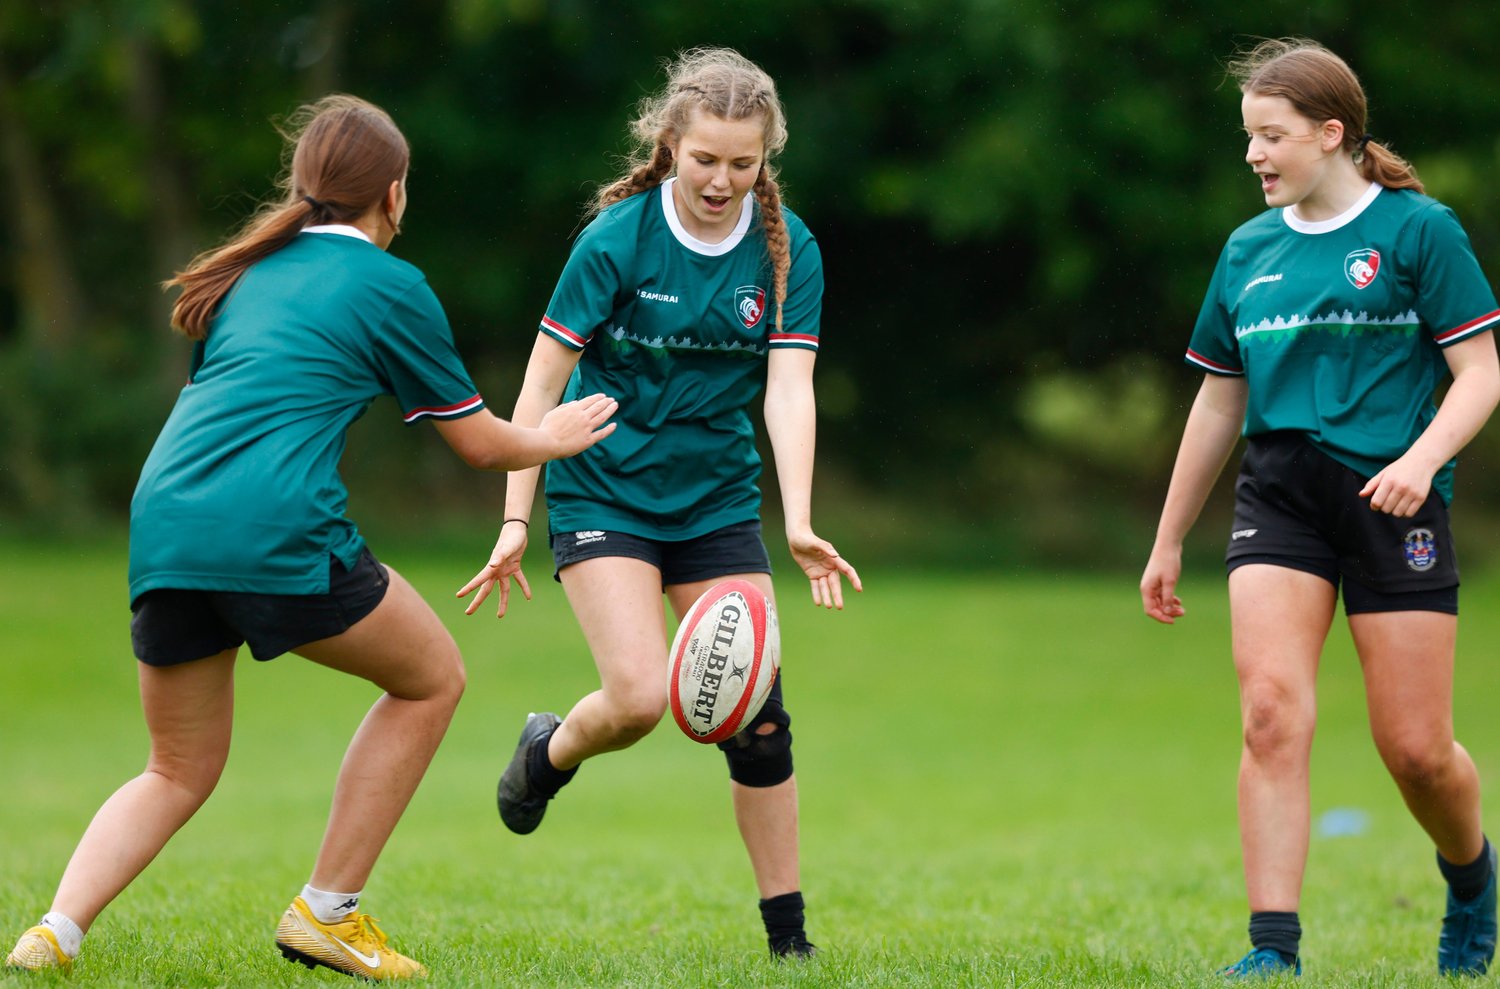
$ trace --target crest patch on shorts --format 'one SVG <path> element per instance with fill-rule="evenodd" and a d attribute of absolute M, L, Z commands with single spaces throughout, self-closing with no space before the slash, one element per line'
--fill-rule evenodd
<path fill-rule="evenodd" d="M 1426 572 L 1436 565 L 1438 557 L 1435 538 L 1431 530 L 1423 528 L 1412 528 L 1405 536 L 1403 542 L 1403 551 L 1407 567 L 1416 572 Z"/>

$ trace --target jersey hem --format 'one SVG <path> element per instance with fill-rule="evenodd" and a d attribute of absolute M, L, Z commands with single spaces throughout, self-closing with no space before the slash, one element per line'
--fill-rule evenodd
<path fill-rule="evenodd" d="M 410 426 L 424 418 L 433 418 L 445 420 L 456 420 L 478 412 L 486 406 L 480 395 L 476 394 L 470 398 L 452 405 L 440 407 L 417 407 L 403 414 L 403 421 Z"/>
<path fill-rule="evenodd" d="M 1184 356 L 1185 363 L 1202 369 L 1208 372 L 1219 376 L 1234 377 L 1244 377 L 1244 371 L 1212 360 L 1189 349 Z"/>
<path fill-rule="evenodd" d="M 1500 310 L 1496 310 L 1485 315 L 1440 334 L 1435 335 L 1433 339 L 1440 347 L 1446 347 L 1487 330 L 1491 330 L 1500 324 Z"/>

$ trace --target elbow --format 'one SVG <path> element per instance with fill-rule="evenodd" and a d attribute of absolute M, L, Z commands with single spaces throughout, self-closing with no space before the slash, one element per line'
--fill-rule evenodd
<path fill-rule="evenodd" d="M 478 470 L 502 470 L 506 468 L 496 449 L 482 445 L 468 445 L 457 451 L 460 458 L 469 467 Z"/>

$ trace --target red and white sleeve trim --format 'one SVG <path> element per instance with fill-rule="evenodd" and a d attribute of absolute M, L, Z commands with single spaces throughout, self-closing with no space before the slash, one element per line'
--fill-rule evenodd
<path fill-rule="evenodd" d="M 1485 315 L 1442 333 L 1435 335 L 1434 340 L 1439 346 L 1447 346 L 1483 331 L 1496 328 L 1500 323 L 1500 310 L 1496 310 Z"/>
<path fill-rule="evenodd" d="M 781 333 L 772 332 L 768 336 L 768 347 L 773 348 L 795 347 L 817 351 L 819 347 L 819 339 L 815 334 Z"/>
<path fill-rule="evenodd" d="M 591 338 L 582 336 L 548 317 L 544 316 L 541 321 L 540 330 L 572 349 L 581 351 Z"/>
<path fill-rule="evenodd" d="M 457 404 L 440 407 L 417 407 L 404 414 L 404 422 L 410 424 L 422 418 L 429 417 L 443 419 L 456 418 L 483 407 L 484 403 L 482 397 L 477 394 L 470 398 Z"/>
<path fill-rule="evenodd" d="M 1191 349 L 1187 349 L 1185 359 L 1188 363 L 1198 366 L 1211 373 L 1223 376 L 1240 376 L 1244 374 L 1243 369 L 1230 366 L 1213 360 L 1195 352 Z"/>

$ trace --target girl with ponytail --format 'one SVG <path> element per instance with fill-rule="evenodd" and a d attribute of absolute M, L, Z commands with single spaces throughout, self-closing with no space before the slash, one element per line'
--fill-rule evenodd
<path fill-rule="evenodd" d="M 710 585 L 739 576 L 772 595 L 770 567 L 760 528 L 759 465 L 749 407 L 764 388 L 764 422 L 775 458 L 790 552 L 810 582 L 813 604 L 842 608 L 842 579 L 860 589 L 857 573 L 812 527 L 810 508 L 815 426 L 812 374 L 820 338 L 822 270 L 817 244 L 801 220 L 781 203 L 774 162 L 787 140 L 782 107 L 770 76 L 733 50 L 699 48 L 671 62 L 666 87 L 643 102 L 632 129 L 640 147 L 623 175 L 600 190 L 540 325 L 514 417 L 517 424 L 535 423 L 563 397 L 604 388 L 622 397 L 622 412 L 616 436 L 547 474 L 548 535 L 554 562 L 600 673 L 601 688 L 578 701 L 564 719 L 547 713 L 530 716 L 499 785 L 499 811 L 506 826 L 522 835 L 538 827 L 548 802 L 587 758 L 632 745 L 654 728 L 664 714 L 668 642 L 663 593 L 679 618 Z M 812 954 L 804 927 L 798 864 L 796 790 L 788 716 L 778 681 L 757 719 L 724 744 L 738 824 L 754 870 L 770 950 L 776 958 Z M 460 593 L 478 590 L 470 613 L 497 584 L 500 615 L 527 544 L 538 471 L 510 473 L 502 529 L 488 564 Z"/>
<path fill-rule="evenodd" d="M 366 978 L 421 977 L 424 967 L 394 950 L 359 902 L 366 880 L 442 738 L 465 684 L 461 657 L 439 619 L 402 577 L 377 561 L 344 511 L 347 495 L 337 471 L 347 427 L 381 394 L 395 395 L 407 423 L 430 420 L 460 456 L 475 467 L 509 471 L 575 453 L 609 434 L 614 401 L 598 396 L 561 407 L 531 429 L 513 426 L 487 411 L 456 351 L 443 310 L 419 269 L 386 253 L 406 207 L 407 142 L 387 114 L 367 102 L 340 94 L 301 109 L 292 119 L 282 196 L 259 211 L 240 234 L 202 255 L 166 284 L 181 288 L 172 323 L 194 341 L 190 376 L 143 469 L 131 507 L 130 568 L 131 632 L 151 746 L 146 770 L 106 800 L 77 847 L 46 916 L 21 937 L 6 964 L 25 969 L 68 968 L 91 924 L 208 798 L 224 766 L 230 742 L 234 663 L 242 644 L 261 662 L 288 652 L 367 680 L 384 690 L 351 742 L 340 771 L 326 832 L 308 883 L 283 914 L 274 938 L 287 959 Z"/>
<path fill-rule="evenodd" d="M 1365 92 L 1345 61 L 1313 41 L 1267 40 L 1233 62 L 1251 166 L 1269 209 L 1233 232 L 1218 261 L 1185 358 L 1205 376 L 1185 430 L 1153 548 L 1139 588 L 1147 615 L 1169 625 L 1185 614 L 1177 595 L 1182 542 L 1242 431 L 1247 438 L 1226 554 L 1233 646 L 1243 721 L 1239 814 L 1250 915 L 1251 951 L 1221 973 L 1232 979 L 1301 972 L 1299 900 L 1309 848 L 1309 759 L 1315 727 L 1315 676 L 1342 582 L 1344 609 L 1361 663 L 1374 742 L 1411 813 L 1433 842 L 1447 893 L 1436 960 L 1441 974 L 1480 975 L 1490 966 L 1496 943 L 1496 855 L 1481 829 L 1479 780 L 1473 761 L 1452 734 L 1452 690 L 1459 578 L 1449 517 L 1454 457 L 1482 427 L 1500 399 L 1500 369 L 1493 336 L 1500 310 L 1454 212 L 1425 195 L 1412 167 L 1367 131 Z M 1451 374 L 1452 381 L 1438 407 L 1433 392 Z"/>

